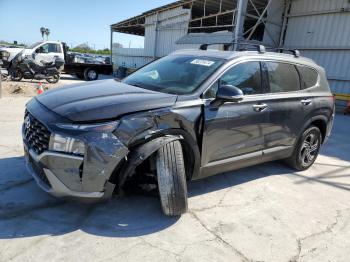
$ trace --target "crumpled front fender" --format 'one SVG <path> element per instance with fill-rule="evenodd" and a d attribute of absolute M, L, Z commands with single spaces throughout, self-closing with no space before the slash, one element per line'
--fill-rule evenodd
<path fill-rule="evenodd" d="M 130 153 L 128 163 L 125 168 L 122 169 L 119 176 L 119 188 L 121 191 L 121 188 L 124 184 L 127 178 L 128 177 L 134 174 L 136 167 L 140 165 L 143 161 L 149 157 L 159 149 L 165 145 L 169 143 L 174 141 L 184 139 L 180 136 L 172 135 L 167 135 L 165 136 L 156 138 L 140 146 L 135 149 Z"/>
<path fill-rule="evenodd" d="M 126 157 L 129 152 L 128 148 L 120 141 L 117 137 L 110 133 L 87 133 L 84 140 L 88 141 L 86 151 L 86 156 L 84 160 L 83 174 L 82 181 L 84 191 L 87 192 L 103 191 L 106 183 L 115 169 L 122 159 Z"/>

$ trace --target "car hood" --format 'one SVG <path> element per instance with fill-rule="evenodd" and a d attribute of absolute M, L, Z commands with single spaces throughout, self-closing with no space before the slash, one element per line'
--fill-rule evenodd
<path fill-rule="evenodd" d="M 81 84 L 68 86 L 61 88 L 57 88 L 46 92 L 35 98 L 44 106 L 58 114 L 74 122 L 85 122 L 100 121 L 114 119 L 122 115 L 135 112 L 160 108 L 171 106 L 175 103 L 177 96 L 168 94 L 151 91 L 122 83 L 112 80 L 102 80 Z"/>

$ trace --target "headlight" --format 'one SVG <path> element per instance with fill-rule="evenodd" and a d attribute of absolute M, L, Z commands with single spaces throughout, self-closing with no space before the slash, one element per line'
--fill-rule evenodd
<path fill-rule="evenodd" d="M 63 136 L 58 134 L 52 134 L 50 138 L 50 141 L 49 150 L 60 152 L 75 154 L 80 155 L 84 155 L 85 153 L 85 145 L 81 140 L 70 137 Z"/>
<path fill-rule="evenodd" d="M 71 130 L 84 131 L 103 132 L 110 132 L 114 131 L 117 127 L 119 123 L 119 121 L 115 121 L 111 122 L 102 123 L 94 124 L 81 124 L 83 125 L 75 124 L 56 124 L 59 128 Z"/>

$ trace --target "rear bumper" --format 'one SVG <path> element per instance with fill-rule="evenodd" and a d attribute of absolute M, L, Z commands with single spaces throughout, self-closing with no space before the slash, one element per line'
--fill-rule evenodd
<path fill-rule="evenodd" d="M 329 121 L 327 125 L 325 140 L 324 139 L 323 143 L 326 143 L 331 135 L 332 130 L 333 128 L 335 116 L 335 110 L 334 108 L 333 113 L 330 120 Z"/>

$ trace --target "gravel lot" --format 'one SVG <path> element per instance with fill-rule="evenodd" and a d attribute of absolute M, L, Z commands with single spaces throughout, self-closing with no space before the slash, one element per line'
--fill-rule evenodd
<path fill-rule="evenodd" d="M 0 99 L 0 261 L 123 261 L 294 261 L 349 261 L 350 251 L 350 118 L 337 114 L 333 135 L 324 148 L 315 165 L 308 171 L 296 173 L 282 164 L 277 162 L 257 166 L 230 173 L 223 174 L 189 184 L 189 204 L 190 212 L 178 218 L 169 218 L 162 215 L 158 200 L 152 197 L 132 196 L 121 198 L 116 197 L 107 203 L 96 205 L 86 205 L 58 200 L 41 191 L 26 171 L 23 156 L 20 130 L 25 104 L 29 98 L 18 95 Z"/>
<path fill-rule="evenodd" d="M 2 90 L 3 96 L 13 96 L 32 97 L 37 95 L 37 88 L 40 81 L 44 89 L 46 90 L 70 84 L 82 83 L 87 81 L 77 79 L 74 75 L 62 74 L 59 82 L 55 84 L 51 84 L 45 81 L 46 80 L 41 81 L 35 80 L 28 80 L 24 79 L 18 82 L 14 81 L 10 81 L 10 80 L 2 82 Z M 108 79 L 113 76 L 100 75 L 98 80 Z"/>

